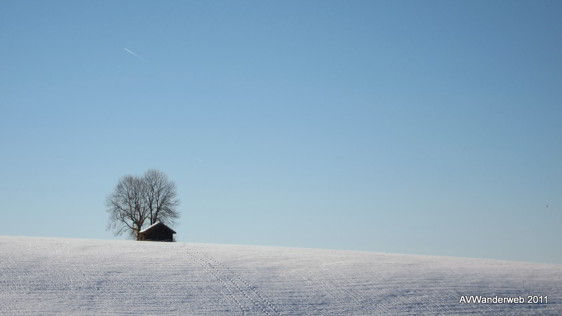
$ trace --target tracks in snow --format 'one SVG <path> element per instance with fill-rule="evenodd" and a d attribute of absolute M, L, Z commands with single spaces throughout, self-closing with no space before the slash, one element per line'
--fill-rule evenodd
<path fill-rule="evenodd" d="M 438 315 L 442 314 L 547 315 L 562 315 L 562 305 L 557 298 L 562 297 L 562 265 L 554 265 L 461 258 L 449 258 L 265 247 L 112 241 L 0 236 L 0 315 L 183 315 L 206 316 L 355 315 Z M 534 293 L 550 296 L 548 304 L 479 304 L 458 304 L 460 295 L 507 296 L 523 295 Z"/>
<path fill-rule="evenodd" d="M 214 259 L 210 256 L 194 249 L 187 249 L 187 247 L 182 245 L 183 251 L 185 253 L 207 271 L 211 275 L 220 282 L 229 297 L 237 306 L 243 316 L 256 315 L 265 315 L 270 316 L 281 315 L 277 307 L 268 299 L 253 285 L 237 273 L 220 262 Z"/>

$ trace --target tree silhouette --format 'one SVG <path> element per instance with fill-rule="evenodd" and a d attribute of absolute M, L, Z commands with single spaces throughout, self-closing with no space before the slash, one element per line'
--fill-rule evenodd
<path fill-rule="evenodd" d="M 109 214 L 108 229 L 111 229 L 115 235 L 120 235 L 128 231 L 133 238 L 138 238 L 138 232 L 142 230 L 145 226 L 149 226 L 159 221 L 167 225 L 173 225 L 180 215 L 177 209 L 179 202 L 177 196 L 175 183 L 169 179 L 163 172 L 152 169 L 145 172 L 142 177 L 127 175 L 121 178 L 111 194 L 107 196 L 106 201 L 107 211 Z"/>

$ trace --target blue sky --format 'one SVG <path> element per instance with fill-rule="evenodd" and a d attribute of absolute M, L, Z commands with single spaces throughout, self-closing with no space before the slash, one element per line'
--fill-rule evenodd
<path fill-rule="evenodd" d="M 288 246 L 473 257 L 562 263 L 562 2 L 556 1 L 97 1 L 1 1 L 0 10 L 0 234 L 115 239 L 106 229 L 105 199 L 122 176 L 156 168 L 166 173 L 178 185 L 182 217 L 176 229 L 180 241 Z"/>

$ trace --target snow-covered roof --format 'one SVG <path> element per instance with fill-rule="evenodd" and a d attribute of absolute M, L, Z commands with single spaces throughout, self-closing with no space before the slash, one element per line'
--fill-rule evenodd
<path fill-rule="evenodd" d="M 162 222 L 158 221 L 156 222 L 150 226 L 139 232 L 139 233 L 143 233 L 152 228 L 161 223 Z"/>
<path fill-rule="evenodd" d="M 170 228 L 164 224 L 159 221 L 156 222 L 150 226 L 139 232 L 140 233 L 144 233 L 159 225 L 163 225 L 167 228 L 170 229 L 174 234 L 177 233 Z"/>

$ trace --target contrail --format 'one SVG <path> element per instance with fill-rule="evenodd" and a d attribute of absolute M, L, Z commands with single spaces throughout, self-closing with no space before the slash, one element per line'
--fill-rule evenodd
<path fill-rule="evenodd" d="M 146 60 L 143 57 L 128 49 L 129 48 L 124 48 L 125 51 L 134 56 L 142 60 Z"/>

